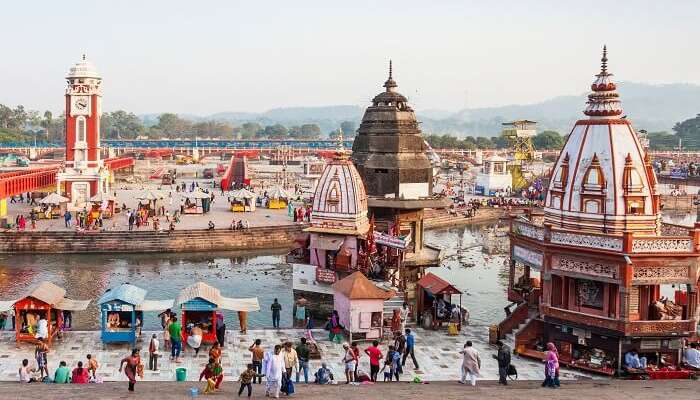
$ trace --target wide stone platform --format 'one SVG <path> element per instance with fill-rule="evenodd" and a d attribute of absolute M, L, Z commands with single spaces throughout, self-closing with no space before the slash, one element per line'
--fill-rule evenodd
<path fill-rule="evenodd" d="M 412 380 L 414 376 L 420 376 L 423 381 L 454 381 L 458 379 L 462 358 L 459 352 L 467 340 L 473 340 L 475 348 L 481 353 L 483 379 L 497 379 L 497 363 L 492 357 L 496 350 L 487 344 L 488 335 L 487 328 L 483 326 L 468 327 L 458 336 L 450 337 L 443 331 L 416 330 L 416 356 L 421 369 L 415 371 L 409 358 L 401 380 Z M 92 354 L 100 364 L 99 375 L 106 381 L 125 381 L 125 376 L 118 372 L 119 362 L 131 350 L 129 345 L 106 345 L 101 343 L 99 331 L 66 332 L 64 340 L 55 342 L 48 355 L 49 372 L 53 372 L 61 360 L 66 361 L 69 367 L 74 368 L 79 360 L 85 362 L 87 354 Z M 261 339 L 266 350 L 278 343 L 289 340 L 296 344 L 305 331 L 296 329 L 264 330 L 250 330 L 244 335 L 234 332 L 227 332 L 222 361 L 227 381 L 237 377 L 250 359 L 248 348 L 256 339 Z M 0 381 L 17 381 L 17 371 L 22 359 L 30 359 L 30 365 L 37 366 L 34 357 L 34 346 L 30 344 L 15 344 L 13 332 L 3 331 L 0 335 Z M 196 381 L 208 358 L 208 347 L 204 347 L 196 359 L 192 350 L 187 348 L 181 364 L 170 362 L 167 354 L 160 358 L 160 372 L 145 371 L 144 381 L 175 381 L 175 368 L 185 367 L 188 372 L 188 380 Z M 341 381 L 344 376 L 341 360 L 343 355 L 342 345 L 328 341 L 327 332 L 323 330 L 314 330 L 313 335 L 321 349 L 322 359 L 309 362 L 311 371 L 318 370 L 322 361 L 326 362 Z M 519 370 L 519 380 L 543 380 L 543 365 L 535 361 L 514 357 L 513 362 Z M 566 380 L 591 378 L 587 374 L 561 369 L 561 379 Z M 139 342 L 136 346 L 142 349 L 142 356 L 146 366 L 148 341 L 152 333 L 143 331 L 144 342 Z M 369 371 L 369 362 L 367 356 L 362 354 L 360 368 Z M 379 346 L 385 354 L 389 343 L 385 341 Z M 366 348 L 370 343 L 360 342 L 360 349 Z M 156 332 L 162 347 L 162 332 Z"/>

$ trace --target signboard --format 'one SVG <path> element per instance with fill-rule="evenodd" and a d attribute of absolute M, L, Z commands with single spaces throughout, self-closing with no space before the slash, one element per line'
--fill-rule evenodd
<path fill-rule="evenodd" d="M 681 169 L 672 169 L 670 173 L 670 178 L 673 179 L 687 179 L 688 177 L 688 172 Z"/>
<path fill-rule="evenodd" d="M 475 185 L 474 190 L 474 194 L 479 195 L 484 195 L 485 190 L 484 186 L 479 185 Z"/>
<path fill-rule="evenodd" d="M 332 284 L 336 282 L 336 276 L 335 271 L 319 267 L 317 267 L 316 270 L 316 281 L 319 282 L 327 283 Z"/>
<path fill-rule="evenodd" d="M 407 247 L 410 241 L 409 236 L 403 237 L 391 236 L 387 234 L 380 232 L 374 231 L 374 238 L 376 243 L 382 245 L 403 250 Z"/>

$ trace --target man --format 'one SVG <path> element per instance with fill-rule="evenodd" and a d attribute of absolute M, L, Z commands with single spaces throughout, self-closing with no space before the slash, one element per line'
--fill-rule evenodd
<path fill-rule="evenodd" d="M 298 356 L 296 350 L 292 346 L 292 342 L 289 341 L 284 344 L 284 349 L 282 353 L 283 355 L 286 375 L 287 379 L 291 379 L 293 369 L 297 366 L 299 361 Z"/>
<path fill-rule="evenodd" d="M 331 371 L 327 366 L 326 362 L 322 362 L 321 367 L 315 374 L 315 383 L 320 384 L 330 384 L 334 379 L 333 375 Z"/>
<path fill-rule="evenodd" d="M 510 365 L 511 361 L 511 349 L 500 340 L 496 342 L 498 349 L 497 354 L 492 356 L 498 361 L 499 373 L 499 384 L 507 385 L 507 379 L 508 369 Z"/>
<path fill-rule="evenodd" d="M 479 373 L 481 362 L 479 355 L 476 349 L 472 348 L 472 341 L 467 341 L 462 351 L 459 353 L 463 355 L 463 360 L 460 383 L 465 385 L 466 379 L 470 379 L 471 385 L 475 386 L 477 377 Z"/>
<path fill-rule="evenodd" d="M 264 364 L 266 380 L 266 389 L 265 393 L 266 397 L 273 397 L 278 398 L 282 382 L 282 374 L 285 367 L 285 362 L 281 352 L 281 345 L 275 345 L 273 352 L 269 352 L 265 354 Z"/>
<path fill-rule="evenodd" d="M 405 333 L 406 347 L 404 354 L 403 352 L 402 366 L 405 366 L 406 358 L 410 355 L 414 364 L 415 369 L 420 369 L 416 359 L 414 351 L 415 347 L 415 338 L 410 329 L 405 329 Z"/>
<path fill-rule="evenodd" d="M 405 355 L 406 347 L 406 338 L 402 332 L 400 331 L 396 331 L 394 337 L 394 346 L 395 350 L 399 355 L 399 357 L 403 355 Z M 403 360 L 400 364 L 401 368 L 403 365 Z"/>
<path fill-rule="evenodd" d="M 406 325 L 408 317 L 409 312 L 409 308 L 408 303 L 404 302 L 400 311 L 401 325 L 401 332 L 404 332 L 406 329 Z"/>
<path fill-rule="evenodd" d="M 639 357 L 637 350 L 633 348 L 629 352 L 625 354 L 625 368 L 630 372 L 640 372 L 646 368 L 646 364 L 647 360 L 646 357 Z"/>
<path fill-rule="evenodd" d="M 256 339 L 253 345 L 249 346 L 249 350 L 252 354 L 252 362 L 253 368 L 257 375 L 252 379 L 254 384 L 257 378 L 259 384 L 263 383 L 262 382 L 262 378 L 263 370 L 262 363 L 265 356 L 265 352 L 261 345 L 261 339 Z"/>
<path fill-rule="evenodd" d="M 376 382 L 380 366 L 380 360 L 382 360 L 384 356 L 381 351 L 378 347 L 379 343 L 377 340 L 374 340 L 371 346 L 365 349 L 365 353 L 369 356 L 370 362 L 370 377 L 372 382 Z"/>
<path fill-rule="evenodd" d="M 64 215 L 64 221 L 66 229 L 71 227 L 71 222 L 72 216 L 70 212 L 69 211 L 65 211 L 67 212 Z"/>
<path fill-rule="evenodd" d="M 690 347 L 685 350 L 684 354 L 684 358 L 687 365 L 689 369 L 696 370 L 700 370 L 700 350 L 698 350 L 698 344 L 695 342 L 690 343 Z"/>
<path fill-rule="evenodd" d="M 149 369 L 152 371 L 158 371 L 158 364 L 157 366 L 158 360 L 159 342 L 157 339 L 157 335 L 154 333 L 149 344 L 149 350 L 148 348 L 149 356 Z"/>
<path fill-rule="evenodd" d="M 169 331 L 171 343 L 171 361 L 175 361 L 177 363 L 181 362 L 180 358 L 180 354 L 182 347 L 181 343 L 182 339 L 181 333 L 182 329 L 181 325 L 177 318 L 174 315 L 171 319 L 172 323 L 170 324 L 168 329 Z"/>
<path fill-rule="evenodd" d="M 280 327 L 280 316 L 282 308 L 281 304 L 279 303 L 277 298 L 275 298 L 271 306 L 272 315 L 273 327 L 279 329 Z"/>
<path fill-rule="evenodd" d="M 298 371 L 296 375 L 296 383 L 300 383 L 300 373 L 303 371 L 305 383 L 308 384 L 309 357 L 310 353 L 306 338 L 300 338 L 300 344 L 295 348 L 298 358 L 299 362 L 299 366 Z"/>
<path fill-rule="evenodd" d="M 71 383 L 71 372 L 67 365 L 65 361 L 60 361 L 59 367 L 56 369 L 54 377 L 54 383 L 61 384 Z"/>

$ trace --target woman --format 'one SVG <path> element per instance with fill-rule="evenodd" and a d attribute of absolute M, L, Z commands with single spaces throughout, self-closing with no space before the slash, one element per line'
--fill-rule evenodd
<path fill-rule="evenodd" d="M 558 352 L 555 345 L 550 342 L 547 345 L 547 349 L 545 361 L 545 379 L 541 386 L 545 387 L 556 388 L 560 386 L 559 377 L 559 369 Z"/>
<path fill-rule="evenodd" d="M 89 383 L 89 373 L 87 369 L 83 367 L 82 361 L 79 361 L 76 368 L 72 371 L 72 383 L 77 384 L 85 384 Z"/>
<path fill-rule="evenodd" d="M 401 311 L 398 309 L 394 309 L 391 321 L 391 328 L 393 335 L 397 332 L 402 332 L 401 328 L 402 324 L 401 315 Z"/>
<path fill-rule="evenodd" d="M 220 346 L 218 342 L 214 342 L 209 352 L 209 357 L 214 359 L 215 362 L 220 362 L 220 360 L 222 353 Z"/>
<path fill-rule="evenodd" d="M 128 390 L 132 392 L 134 391 L 134 388 L 139 365 L 141 365 L 141 361 L 138 349 L 133 349 L 130 356 L 125 358 L 121 360 L 119 370 L 117 371 L 121 372 L 124 365 L 126 362 L 126 366 L 124 369 L 125 374 L 129 381 Z"/>
<path fill-rule="evenodd" d="M 333 310 L 329 324 L 330 330 L 329 334 L 329 338 L 332 342 L 338 335 L 338 337 L 341 335 L 343 328 L 340 323 L 339 316 L 337 310 Z"/>

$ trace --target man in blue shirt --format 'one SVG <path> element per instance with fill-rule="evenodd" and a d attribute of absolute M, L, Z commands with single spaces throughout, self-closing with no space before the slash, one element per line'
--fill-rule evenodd
<path fill-rule="evenodd" d="M 639 357 L 636 349 L 632 349 L 627 353 L 625 355 L 625 366 L 628 370 L 632 370 L 632 371 L 636 370 L 645 369 L 646 367 L 646 361 L 647 363 L 646 357 Z"/>
<path fill-rule="evenodd" d="M 420 369 L 418 364 L 414 353 L 415 343 L 415 338 L 410 329 L 405 329 L 406 343 L 406 347 L 405 351 L 403 355 L 402 366 L 405 366 L 406 359 L 410 355 L 414 364 L 415 369 Z"/>

